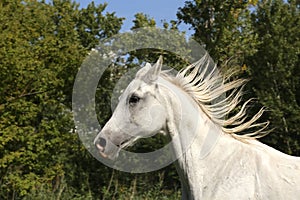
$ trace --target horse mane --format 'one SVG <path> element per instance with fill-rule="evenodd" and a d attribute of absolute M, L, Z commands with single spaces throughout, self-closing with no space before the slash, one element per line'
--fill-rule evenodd
<path fill-rule="evenodd" d="M 178 72 L 176 76 L 170 76 L 168 72 L 163 71 L 161 74 L 162 77 L 168 80 L 182 89 L 191 96 L 202 110 L 214 123 L 219 125 L 224 133 L 232 135 L 236 139 L 246 143 L 248 139 L 253 139 L 260 138 L 268 134 L 270 132 L 265 130 L 269 123 L 268 121 L 261 123 L 257 122 L 263 113 L 265 108 L 261 108 L 255 115 L 250 118 L 247 114 L 247 107 L 252 98 L 242 104 L 240 109 L 238 109 L 238 105 L 240 105 L 243 87 L 247 81 L 246 79 L 231 80 L 234 72 L 230 72 L 223 75 L 218 71 L 217 67 L 209 57 L 207 53 L 198 61 L 190 65 Z"/>

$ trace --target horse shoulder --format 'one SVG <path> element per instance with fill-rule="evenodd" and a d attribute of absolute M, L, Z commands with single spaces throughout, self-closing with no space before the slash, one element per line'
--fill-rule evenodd
<path fill-rule="evenodd" d="M 264 198 L 269 199 L 292 199 L 298 195 L 300 197 L 300 158 L 288 155 L 281 152 L 260 142 L 256 141 L 249 145 L 253 148 L 256 155 L 255 157 L 256 175 L 256 183 L 261 187 L 256 189 L 264 193 Z"/>

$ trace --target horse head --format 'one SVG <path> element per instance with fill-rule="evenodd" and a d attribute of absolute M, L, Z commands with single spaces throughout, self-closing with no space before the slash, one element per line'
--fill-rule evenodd
<path fill-rule="evenodd" d="M 119 102 L 111 117 L 97 136 L 94 141 L 94 143 L 101 156 L 106 158 L 113 159 L 118 155 L 119 150 L 131 145 L 140 138 L 149 137 L 163 129 L 166 121 L 166 112 L 161 100 L 157 95 L 161 92 L 157 82 L 162 66 L 162 57 L 160 57 L 156 63 L 152 66 L 148 63 L 138 71 L 134 79 L 127 87 L 123 93 L 119 98 Z"/>

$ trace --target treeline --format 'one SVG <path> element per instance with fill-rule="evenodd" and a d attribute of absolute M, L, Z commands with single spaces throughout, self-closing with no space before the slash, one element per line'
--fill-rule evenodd
<path fill-rule="evenodd" d="M 84 147 L 76 134 L 72 114 L 72 90 L 76 74 L 89 52 L 98 45 L 100 41 L 120 32 L 124 18 L 117 17 L 115 13 L 107 13 L 105 9 L 107 5 L 90 3 L 86 8 L 80 8 L 78 4 L 70 0 L 54 0 L 50 2 L 26 0 L 1 0 L 0 5 L 0 148 L 0 199 L 180 199 L 180 184 L 174 167 L 170 166 L 157 172 L 142 174 L 130 174 L 112 170 L 93 158 Z M 250 79 L 246 89 L 245 98 L 255 97 L 259 106 L 264 106 L 268 109 L 262 119 L 271 121 L 270 129 L 275 129 L 262 141 L 288 154 L 300 156 L 300 36 L 300 26 L 299 1 L 293 0 L 288 1 L 278 0 L 238 1 L 204 0 L 202 1 L 186 1 L 182 8 L 178 8 L 177 19 L 165 24 L 163 29 L 178 31 L 180 23 L 187 23 L 193 32 L 191 37 L 204 46 L 222 70 L 237 69 L 239 76 Z M 97 103 L 101 125 L 110 117 L 111 112 L 108 104 L 114 83 L 125 71 L 116 67 L 104 75 L 99 84 L 100 97 Z M 137 64 L 137 60 L 153 62 L 157 59 L 158 53 L 143 51 L 141 52 L 132 52 L 125 62 L 129 67 Z M 133 28 L 148 27 L 156 27 L 156 21 L 142 12 L 135 15 Z M 157 146 L 155 140 L 142 142 L 138 148 L 148 150 Z M 169 62 L 175 62 L 168 54 Z M 258 108 L 253 107 L 253 112 Z"/>

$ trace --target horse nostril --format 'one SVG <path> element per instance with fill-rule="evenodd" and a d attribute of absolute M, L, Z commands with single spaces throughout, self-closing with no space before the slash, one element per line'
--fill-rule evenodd
<path fill-rule="evenodd" d="M 97 144 L 98 144 L 102 147 L 104 148 L 106 145 L 106 140 L 105 139 L 100 137 Z"/>
<path fill-rule="evenodd" d="M 103 151 L 104 151 L 106 144 L 106 140 L 104 138 L 100 137 L 96 142 L 95 145 L 98 150 L 102 152 Z"/>

